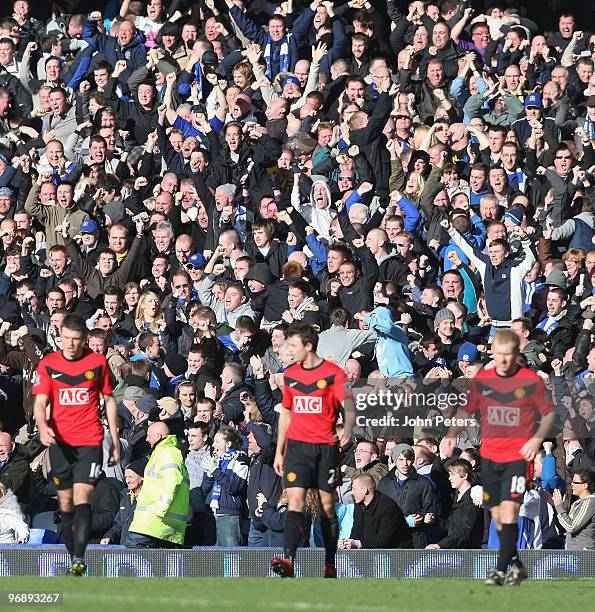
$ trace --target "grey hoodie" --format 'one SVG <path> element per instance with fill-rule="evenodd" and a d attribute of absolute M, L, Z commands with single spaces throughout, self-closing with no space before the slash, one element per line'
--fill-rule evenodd
<path fill-rule="evenodd" d="M 240 316 L 250 316 L 254 321 L 257 317 L 251 307 L 250 300 L 240 306 L 232 311 L 226 312 L 224 304 L 215 298 L 212 293 L 212 288 L 216 279 L 213 274 L 209 274 L 202 282 L 198 294 L 199 299 L 202 304 L 211 308 L 215 313 L 218 323 L 226 323 L 230 326 L 235 328 L 237 320 Z"/>
<path fill-rule="evenodd" d="M 318 344 L 317 353 L 324 358 L 330 358 L 336 361 L 341 367 L 345 366 L 346 362 L 357 348 L 369 341 L 376 339 L 376 333 L 372 330 L 346 329 L 340 326 L 330 326 L 332 327 L 320 333 Z"/>

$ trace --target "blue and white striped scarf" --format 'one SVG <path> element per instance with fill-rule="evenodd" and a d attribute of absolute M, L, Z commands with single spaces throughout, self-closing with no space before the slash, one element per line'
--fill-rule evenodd
<path fill-rule="evenodd" d="M 290 34 L 287 34 L 281 42 L 279 54 L 279 74 L 289 70 L 289 38 Z M 269 35 L 264 51 L 264 56 L 267 66 L 267 77 L 272 81 L 277 75 L 272 72 L 273 45 L 277 45 Z"/>
<path fill-rule="evenodd" d="M 219 462 L 219 468 L 221 472 L 225 473 L 230 463 L 239 456 L 240 450 L 232 449 L 223 453 Z M 216 511 L 219 507 L 219 501 L 221 494 L 221 486 L 216 480 L 212 486 L 210 507 Z"/>
<path fill-rule="evenodd" d="M 548 336 L 559 326 L 559 321 L 567 314 L 567 310 L 563 310 L 556 316 L 550 317 L 552 316 L 547 317 L 537 325 L 537 328 L 545 331 Z"/>
<path fill-rule="evenodd" d="M 543 282 L 539 280 L 537 280 L 531 283 L 524 282 L 523 285 L 524 302 L 523 309 L 523 313 L 527 312 L 531 309 L 532 305 L 532 301 L 535 293 L 541 290 L 545 286 Z"/>

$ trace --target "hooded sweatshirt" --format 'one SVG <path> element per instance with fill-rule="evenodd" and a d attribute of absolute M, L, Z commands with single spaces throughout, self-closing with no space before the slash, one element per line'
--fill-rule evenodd
<path fill-rule="evenodd" d="M 328 183 L 328 179 L 321 175 L 313 175 L 309 203 L 299 204 L 299 186 L 296 185 L 292 194 L 292 203 L 304 218 L 308 224 L 315 229 L 319 236 L 327 240 L 330 240 L 329 230 L 331 221 L 337 214 L 330 209 L 332 200 L 331 193 Z M 327 204 L 325 208 L 318 208 L 314 199 L 314 193 L 315 187 L 320 183 L 325 189 L 327 197 Z"/>
<path fill-rule="evenodd" d="M 413 377 L 413 370 L 408 345 L 408 339 L 402 328 L 395 324 L 388 309 L 382 306 L 374 309 L 365 319 L 366 324 L 377 333 L 378 337 L 375 352 L 380 372 L 387 378 Z"/>

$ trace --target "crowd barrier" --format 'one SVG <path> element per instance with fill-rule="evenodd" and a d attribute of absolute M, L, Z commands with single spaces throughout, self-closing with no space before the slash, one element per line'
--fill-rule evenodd
<path fill-rule="evenodd" d="M 156 550 L 90 546 L 86 555 L 90 575 L 109 577 L 130 576 L 143 577 L 273 577 L 269 562 L 281 550 L 245 548 L 206 548 L 187 550 Z M 337 552 L 337 571 L 340 578 L 454 578 L 483 579 L 496 564 L 497 552 L 485 550 L 352 550 Z M 40 546 L 0 546 L 0 576 L 29 576 L 50 577 L 65 574 L 70 562 L 64 546 Z M 539 580 L 595 577 L 595 551 L 525 550 L 520 553 L 530 578 Z M 324 552 L 321 548 L 298 551 L 296 574 L 302 577 L 320 577 L 324 561 Z"/>

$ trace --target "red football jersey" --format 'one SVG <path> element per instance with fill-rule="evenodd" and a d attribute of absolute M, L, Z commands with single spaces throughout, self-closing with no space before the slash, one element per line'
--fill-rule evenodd
<path fill-rule="evenodd" d="M 33 395 L 48 395 L 50 404 L 50 417 L 49 424 L 56 434 L 56 440 L 74 446 L 101 446 L 104 434 L 100 419 L 100 412 L 99 408 L 100 394 L 111 395 L 113 390 L 109 367 L 104 356 L 87 350 L 80 359 L 72 361 L 65 359 L 61 352 L 55 352 L 44 357 L 38 365 L 36 380 L 32 390 Z"/>
<path fill-rule="evenodd" d="M 514 376 L 505 377 L 499 376 L 494 369 L 482 370 L 473 378 L 468 405 L 464 410 L 470 414 L 481 413 L 481 423 L 482 441 L 480 451 L 481 456 L 494 462 L 505 463 L 524 459 L 519 452 L 523 445 L 535 434 L 537 413 L 545 415 L 553 410 L 553 406 L 547 397 L 542 379 L 533 371 L 527 368 L 520 368 Z"/>
<path fill-rule="evenodd" d="M 346 393 L 346 376 L 343 370 L 334 363 L 324 360 L 316 368 L 308 369 L 303 368 L 301 363 L 294 364 L 287 369 L 284 374 L 283 406 L 291 411 L 291 420 L 286 438 L 303 442 L 337 445 L 337 438 L 335 428 L 340 406 L 344 400 Z"/>

